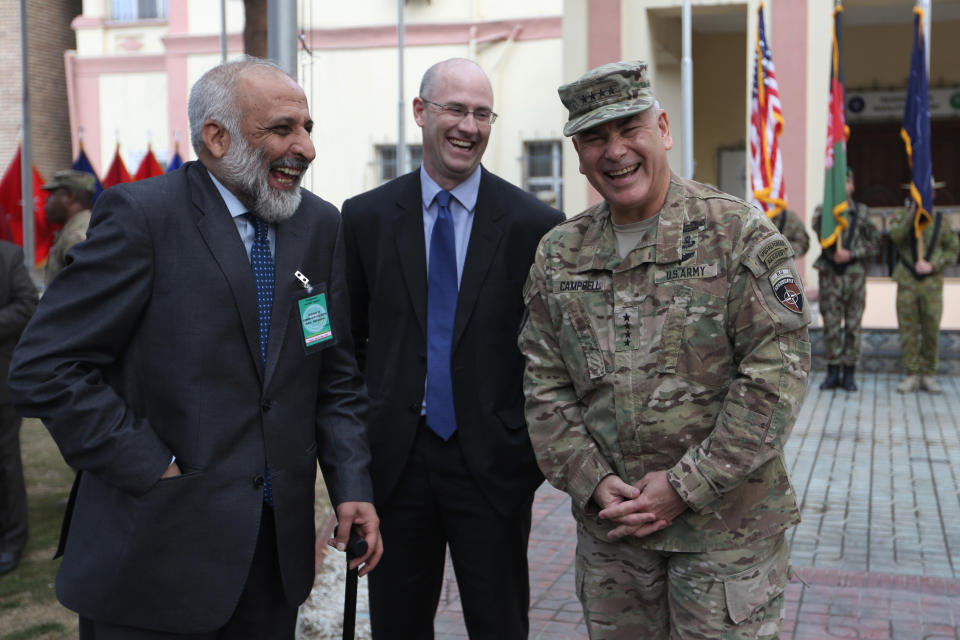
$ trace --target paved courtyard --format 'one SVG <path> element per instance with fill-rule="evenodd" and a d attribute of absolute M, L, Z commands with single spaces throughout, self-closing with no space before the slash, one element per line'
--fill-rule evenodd
<path fill-rule="evenodd" d="M 819 392 L 824 372 L 812 372 L 809 392 L 785 454 L 802 508 L 803 522 L 788 534 L 795 571 L 808 586 L 796 580 L 788 587 L 784 639 L 802 640 L 837 638 L 908 640 L 960 639 L 960 428 L 960 378 L 943 377 L 944 396 L 921 393 L 904 396 L 894 391 L 899 378 L 890 373 L 869 373 L 860 377 L 861 392 Z M 534 524 L 530 542 L 531 598 L 531 640 L 587 638 L 580 608 L 574 594 L 575 531 L 566 496 L 544 484 L 538 492 L 534 507 Z M 453 572 L 449 569 L 436 624 L 437 638 L 466 638 Z"/>

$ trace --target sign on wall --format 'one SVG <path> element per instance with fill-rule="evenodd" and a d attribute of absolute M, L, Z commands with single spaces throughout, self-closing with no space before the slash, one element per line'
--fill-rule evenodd
<path fill-rule="evenodd" d="M 846 96 L 847 118 L 848 122 L 869 121 L 902 121 L 906 94 L 904 89 L 894 91 L 849 91 Z M 960 117 L 960 86 L 950 88 L 929 88 L 929 103 L 931 119 Z"/>

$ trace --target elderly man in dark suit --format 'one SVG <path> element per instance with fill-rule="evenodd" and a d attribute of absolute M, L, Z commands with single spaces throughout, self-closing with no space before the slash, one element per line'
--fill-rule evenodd
<path fill-rule="evenodd" d="M 561 214 L 479 166 L 495 117 L 491 84 L 479 66 L 469 60 L 455 59 L 436 64 L 426 72 L 412 109 L 423 132 L 423 167 L 343 204 L 353 334 L 371 396 L 370 434 L 375 499 L 388 552 L 370 583 L 371 620 L 374 639 L 430 639 L 442 581 L 446 548 L 449 543 L 470 638 L 503 640 L 527 637 L 529 593 L 526 553 L 533 493 L 543 479 L 534 460 L 523 415 L 522 360 L 516 341 L 523 312 L 522 286 L 541 236 L 561 219 Z"/>
<path fill-rule="evenodd" d="M 309 136 L 312 125 L 304 93 L 292 78 L 267 61 L 247 59 L 214 67 L 192 87 L 189 103 L 192 143 L 200 160 L 162 177 L 110 188 L 97 201 L 87 239 L 72 250 L 72 261 L 51 284 L 14 355 L 9 385 L 22 412 L 42 418 L 68 463 L 81 471 L 73 491 L 56 591 L 62 603 L 80 614 L 80 639 L 211 638 L 293 638 L 297 608 L 310 591 L 314 575 L 314 482 L 318 459 L 339 518 L 337 545 L 344 547 L 351 526 L 361 531 L 369 546 L 361 573 L 374 568 L 382 551 L 368 470 L 369 454 L 365 430 L 366 394 L 353 354 L 339 217 L 336 208 L 300 187 L 301 177 L 316 153 Z"/>
<path fill-rule="evenodd" d="M 27 498 L 20 451 L 19 436 L 21 420 L 13 406 L 7 384 L 7 372 L 14 347 L 37 306 L 37 290 L 26 269 L 22 249 L 11 243 L 0 240 L 0 575 L 8 573 L 18 567 L 27 539 Z"/>

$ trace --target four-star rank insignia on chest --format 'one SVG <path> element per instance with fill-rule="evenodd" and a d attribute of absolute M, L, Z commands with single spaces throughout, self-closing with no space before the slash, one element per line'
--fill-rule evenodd
<path fill-rule="evenodd" d="M 769 279 L 775 294 L 779 302 L 790 311 L 799 314 L 803 314 L 803 307 L 804 303 L 802 287 L 797 282 L 791 269 L 784 268 L 777 270 L 770 274 Z"/>

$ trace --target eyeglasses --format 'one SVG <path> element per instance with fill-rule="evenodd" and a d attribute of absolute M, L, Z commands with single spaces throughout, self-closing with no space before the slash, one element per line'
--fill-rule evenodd
<path fill-rule="evenodd" d="M 493 124 L 499 115 L 488 109 L 484 109 L 468 110 L 464 105 L 456 103 L 444 104 L 431 101 L 421 97 L 421 101 L 436 106 L 442 113 L 458 119 L 463 119 L 468 115 L 473 115 L 475 121 L 480 124 Z"/>

